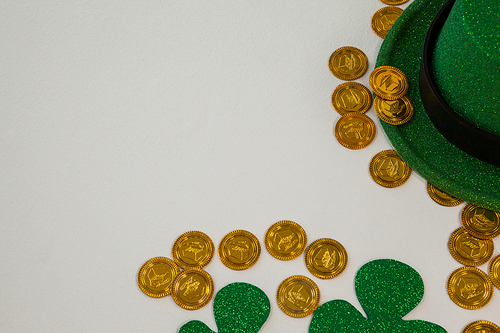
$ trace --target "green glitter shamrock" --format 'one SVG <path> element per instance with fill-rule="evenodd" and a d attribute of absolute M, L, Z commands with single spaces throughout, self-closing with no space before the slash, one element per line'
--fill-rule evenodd
<path fill-rule="evenodd" d="M 253 285 L 246 283 L 233 283 L 224 287 L 216 294 L 213 305 L 215 319 L 218 329 L 218 333 L 257 333 L 265 322 L 269 315 L 270 309 L 270 303 L 268 298 L 262 290 Z M 195 320 L 187 323 L 180 328 L 179 333 L 214 333 L 207 325 L 200 321 Z"/>
<path fill-rule="evenodd" d="M 422 300 L 424 289 L 423 282 L 419 274 L 412 267 L 395 260 L 384 259 L 369 262 L 359 269 L 355 278 L 355 290 L 358 299 L 367 316 L 367 319 L 353 306 L 349 302 L 342 300 L 335 300 L 322 304 L 314 313 L 309 329 L 309 333 L 346 333 L 350 332 L 377 333 L 381 332 L 418 333 L 428 332 L 433 333 L 446 333 L 445 329 L 435 324 L 421 320 L 412 320 L 406 321 L 401 318 L 411 311 Z"/>

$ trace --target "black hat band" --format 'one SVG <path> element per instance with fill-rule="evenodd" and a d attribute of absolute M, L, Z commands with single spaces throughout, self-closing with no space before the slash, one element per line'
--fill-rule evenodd
<path fill-rule="evenodd" d="M 434 18 L 427 32 L 423 47 L 422 61 L 419 78 L 419 86 L 422 103 L 427 114 L 436 128 L 447 140 L 466 153 L 476 158 L 493 165 L 500 166 L 500 137 L 475 126 L 467 121 L 455 112 L 445 101 L 438 89 L 435 81 L 432 75 L 432 57 L 437 38 L 456 0 L 449 0 L 440 10 Z"/>

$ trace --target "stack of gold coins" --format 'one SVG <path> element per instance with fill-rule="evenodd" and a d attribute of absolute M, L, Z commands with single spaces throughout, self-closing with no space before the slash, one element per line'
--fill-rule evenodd
<path fill-rule="evenodd" d="M 447 283 L 448 293 L 453 302 L 466 309 L 477 309 L 485 306 L 490 300 L 492 296 L 494 287 L 500 288 L 500 255 L 496 256 L 490 263 L 489 268 L 489 275 L 474 266 L 479 266 L 485 264 L 491 259 L 494 249 L 494 244 L 492 239 L 500 234 L 500 213 L 470 204 L 462 208 L 461 217 L 462 226 L 454 231 L 450 237 L 448 245 L 450 252 L 454 259 L 466 266 L 456 269 L 449 277 Z"/>
<path fill-rule="evenodd" d="M 375 126 L 372 120 L 364 114 L 371 107 L 372 99 L 370 91 L 362 84 L 355 82 L 347 82 L 338 86 L 334 91 L 332 95 L 332 104 L 334 108 L 341 116 L 335 126 L 335 135 L 339 143 L 345 147 L 351 149 L 360 149 L 365 147 L 373 141 L 375 134 Z M 350 46 L 345 46 L 334 51 L 329 60 L 329 67 L 333 75 L 342 80 L 350 81 L 359 78 L 366 72 L 368 64 L 368 60 L 364 52 L 357 48 Z"/>
<path fill-rule="evenodd" d="M 184 309 L 191 310 L 199 309 L 207 304 L 213 296 L 214 288 L 214 284 L 210 275 L 202 269 L 212 260 L 214 253 L 214 246 L 212 241 L 209 236 L 199 231 L 189 231 L 178 237 L 173 246 L 172 250 L 172 254 L 174 261 L 165 257 L 156 257 L 149 260 L 143 264 L 138 273 L 138 284 L 141 290 L 148 296 L 157 298 L 166 296 L 171 294 L 175 303 Z"/>
<path fill-rule="evenodd" d="M 376 95 L 374 102 L 374 107 L 377 114 L 382 121 L 394 125 L 401 125 L 409 121 L 413 115 L 414 109 L 412 103 L 406 95 L 409 85 L 406 75 L 400 69 L 390 66 L 381 66 L 374 69 L 371 74 L 369 80 L 371 88 Z"/>

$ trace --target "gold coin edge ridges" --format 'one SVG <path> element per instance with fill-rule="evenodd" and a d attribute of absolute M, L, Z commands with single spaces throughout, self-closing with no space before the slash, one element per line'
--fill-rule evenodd
<path fill-rule="evenodd" d="M 427 191 L 429 195 L 429 197 L 437 203 L 443 206 L 450 207 L 454 207 L 459 205 L 463 203 L 464 201 L 458 198 L 451 203 L 443 200 L 438 195 L 437 196 L 433 190 L 433 188 L 439 189 L 436 186 L 427 181 Z"/>
<path fill-rule="evenodd" d="M 292 317 L 297 318 L 302 318 L 310 315 L 315 312 L 319 305 L 320 299 L 320 292 L 319 288 L 315 282 L 311 279 L 305 276 L 299 275 L 294 275 L 287 278 L 281 282 L 277 290 L 276 294 L 276 298 L 279 308 L 286 314 Z M 301 313 L 297 313 L 293 312 L 287 308 L 283 302 L 281 302 L 281 289 L 292 280 L 301 280 L 306 281 L 306 283 L 310 285 L 314 291 L 317 297 L 315 297 L 314 305 L 309 311 L 305 311 Z"/>
<path fill-rule="evenodd" d="M 304 259 L 305 261 L 306 267 L 310 273 L 319 278 L 324 280 L 328 279 L 332 279 L 340 275 L 346 269 L 348 261 L 348 254 L 344 246 L 339 242 L 333 239 L 329 238 L 322 238 L 313 242 L 307 247 Z M 312 252 L 314 247 L 318 247 L 316 245 L 323 242 L 332 243 L 336 246 L 338 245 L 342 253 L 344 254 L 345 258 L 342 262 L 340 269 L 332 273 L 326 274 L 327 273 L 318 272 L 309 262 L 310 252 Z"/>
<path fill-rule="evenodd" d="M 334 92 L 332 94 L 332 105 L 337 112 L 341 115 L 345 115 L 345 114 L 354 112 L 357 113 L 363 113 L 363 114 L 369 110 L 373 102 L 373 98 L 371 93 L 369 89 L 364 85 L 360 83 L 349 81 L 351 82 L 346 82 L 341 84 L 335 88 Z M 366 106 L 362 109 L 361 110 L 363 111 L 346 111 L 340 110 L 336 107 L 336 103 L 334 103 L 334 98 L 340 89 L 344 88 L 346 86 L 350 86 L 348 85 L 353 85 L 359 87 L 365 94 L 366 92 L 367 100 Z"/>
<path fill-rule="evenodd" d="M 172 288 L 172 284 L 176 277 L 179 272 L 179 268 L 175 262 L 171 258 L 164 257 L 158 256 L 160 257 L 154 257 L 149 259 L 142 264 L 137 275 L 137 282 L 139 287 L 143 293 L 150 297 L 155 298 L 160 298 L 165 297 L 171 294 Z M 173 264 L 173 266 L 175 273 L 169 286 L 164 293 L 158 294 L 154 294 L 147 290 L 144 289 L 146 288 L 142 285 L 141 280 L 142 273 L 145 269 L 145 266 L 159 260 L 165 260 L 169 264 Z"/>
<path fill-rule="evenodd" d="M 402 160 L 402 158 L 398 155 L 396 151 L 390 149 L 381 151 L 372 157 L 369 166 L 369 171 L 372 178 L 376 183 L 384 187 L 388 188 L 392 188 L 400 186 L 404 184 L 411 176 L 412 170 L 408 164 Z M 380 180 L 380 178 L 373 172 L 372 172 L 374 163 L 375 164 L 376 160 L 380 158 L 384 153 L 389 154 L 393 154 L 402 162 L 403 162 L 407 169 L 407 172 L 405 172 L 403 177 L 399 180 L 393 183 L 388 183 L 384 180 Z"/>
<path fill-rule="evenodd" d="M 254 234 L 248 231 L 240 229 L 241 230 L 235 230 L 230 232 L 223 237 L 219 244 L 218 250 L 218 254 L 219 258 L 224 265 L 229 268 L 235 270 L 243 270 L 247 269 L 251 267 L 256 263 L 260 256 L 261 252 L 261 248 L 260 243 L 257 238 Z M 256 254 L 252 260 L 248 263 L 242 265 L 238 265 L 226 259 L 226 256 L 222 254 L 224 253 L 223 249 L 223 245 L 227 240 L 228 238 L 237 234 L 243 234 L 249 237 L 250 239 L 256 241 L 253 243 L 257 244 Z"/>
<path fill-rule="evenodd" d="M 453 231 L 453 232 L 450 236 L 448 243 L 448 248 L 450 253 L 455 260 L 460 263 L 466 266 L 476 267 L 484 264 L 488 262 L 491 258 L 493 254 L 494 249 L 493 240 L 488 240 L 480 239 L 468 233 L 464 227 L 460 227 Z M 480 261 L 474 261 L 468 260 L 460 255 L 455 249 L 455 242 L 458 236 L 464 233 L 466 233 L 475 238 L 479 240 L 487 243 L 488 249 L 487 255 L 483 257 Z"/>
<path fill-rule="evenodd" d="M 191 267 L 193 268 L 188 268 L 179 273 L 172 282 L 172 297 L 175 303 L 180 307 L 187 310 L 196 310 L 201 308 L 208 304 L 212 298 L 214 293 L 214 283 L 212 278 L 209 273 L 202 269 L 198 267 Z M 192 272 L 198 272 L 202 274 L 206 279 L 209 283 L 210 291 L 208 295 L 203 302 L 200 303 L 193 306 L 186 305 L 180 300 L 174 292 L 174 286 L 177 279 L 180 279 L 183 274 L 191 273 Z"/>
<path fill-rule="evenodd" d="M 461 307 L 469 310 L 473 310 L 481 308 L 487 305 L 490 301 L 492 297 L 493 291 L 493 287 L 490 280 L 488 275 L 478 268 L 469 266 L 465 266 L 457 269 L 450 274 L 447 281 L 447 288 L 448 294 L 451 300 L 457 305 Z M 484 278 L 484 281 L 487 286 L 487 297 L 485 302 L 478 305 L 468 305 L 463 303 L 458 299 L 455 296 L 452 290 L 451 285 L 451 279 L 461 271 L 475 271 L 479 275 Z"/>
<path fill-rule="evenodd" d="M 366 73 L 368 66 L 368 59 L 366 55 L 363 51 L 356 47 L 352 46 L 344 46 L 335 50 L 331 55 L 328 61 L 328 64 L 329 68 L 333 75 L 339 79 L 347 81 L 351 81 L 356 79 L 362 76 Z M 350 49 L 354 49 L 356 53 L 358 50 L 361 54 L 362 61 L 363 65 L 361 67 L 361 71 L 353 76 L 347 76 L 341 73 L 336 72 L 331 64 L 331 61 L 334 55 L 343 51 L 344 50 L 348 50 Z"/>
<path fill-rule="evenodd" d="M 197 267 L 204 268 L 210 263 L 213 258 L 215 250 L 214 244 L 211 238 L 206 234 L 200 231 L 196 230 L 191 230 L 193 231 L 188 231 L 182 234 L 177 238 L 172 247 L 172 255 L 173 259 L 180 267 L 185 268 Z M 207 259 L 203 260 L 201 264 L 197 265 L 190 265 L 180 260 L 180 258 L 175 250 L 185 238 L 192 235 L 196 235 L 204 239 L 209 246 L 209 253 Z"/>
<path fill-rule="evenodd" d="M 396 67 L 387 65 L 382 65 L 384 66 L 379 66 L 373 69 L 369 77 L 369 83 L 370 87 L 374 93 L 382 99 L 391 101 L 396 100 L 405 96 L 409 88 L 409 83 L 408 79 L 406 75 L 403 71 Z M 388 70 L 392 70 L 401 75 L 405 84 L 405 88 L 398 95 L 392 96 L 387 95 L 378 89 L 374 83 L 374 74 L 383 69 Z M 377 91 L 382 92 L 377 94 Z"/>
<path fill-rule="evenodd" d="M 307 246 L 307 236 L 304 229 L 297 223 L 293 221 L 289 220 L 282 220 L 275 223 L 268 228 L 264 237 L 264 242 L 266 249 L 270 255 L 279 260 L 288 261 L 296 258 L 302 254 L 305 250 Z M 298 229 L 298 233 L 303 237 L 303 245 L 301 250 L 290 256 L 286 256 L 281 255 L 276 252 L 272 252 L 275 250 L 267 243 L 268 236 L 272 229 L 281 225 L 292 225 Z"/>
<path fill-rule="evenodd" d="M 368 146 L 374 140 L 376 133 L 376 127 L 374 123 L 371 118 L 362 113 L 356 112 L 352 112 L 342 115 L 337 121 L 334 130 L 335 137 L 340 144 L 346 148 L 356 150 L 362 149 Z M 365 118 L 371 126 L 372 130 L 372 134 L 369 140 L 361 144 L 353 145 L 349 144 L 343 140 L 340 134 L 339 125 L 340 127 L 340 122 L 344 119 L 349 117 L 358 117 Z"/>

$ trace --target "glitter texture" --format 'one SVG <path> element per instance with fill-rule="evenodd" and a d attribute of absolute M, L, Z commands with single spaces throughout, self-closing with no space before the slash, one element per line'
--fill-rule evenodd
<path fill-rule="evenodd" d="M 414 320 L 406 321 L 401 319 L 419 303 L 423 296 L 424 288 L 421 276 L 411 267 L 396 260 L 382 259 L 371 261 L 360 268 L 356 275 L 355 282 L 356 295 L 367 316 L 366 318 L 351 304 L 343 300 L 334 300 L 321 305 L 315 312 L 309 328 L 309 333 L 336 333 L 361 332 L 380 333 L 384 332 L 415 333 L 443 333 L 447 331 L 435 324 L 420 320 Z"/>
<path fill-rule="evenodd" d="M 441 31 L 437 42 L 433 61 L 434 77 L 443 97 L 456 113 L 460 115 L 469 122 L 496 135 L 500 135 L 500 90 L 493 85 L 500 76 L 500 18 L 500 7 L 497 0 L 462 0 L 456 2 L 452 11 Z"/>
<path fill-rule="evenodd" d="M 465 201 L 496 211 L 500 211 L 500 168 L 478 160 L 465 153 L 450 143 L 435 129 L 423 108 L 419 93 L 418 81 L 421 59 L 422 47 L 427 29 L 434 16 L 446 1 L 442 0 L 415 0 L 401 15 L 395 23 L 384 40 L 375 67 L 386 65 L 397 67 L 404 72 L 409 81 L 409 89 L 407 95 L 415 106 L 414 115 L 408 123 L 396 126 L 381 122 L 381 126 L 394 148 L 405 162 L 415 171 L 431 183 L 446 192 Z M 476 3 L 489 3 L 495 7 L 494 1 L 481 0 L 473 2 L 464 2 L 464 8 L 469 12 Z M 499 21 L 497 16 L 494 20 L 488 21 L 479 19 L 482 25 L 496 25 L 490 31 L 499 31 L 497 27 Z M 461 59 L 453 59 L 455 66 L 455 71 L 461 71 Z M 491 102 L 497 111 L 488 110 L 492 115 L 499 110 L 499 102 Z M 498 44 L 498 37 L 491 37 L 482 36 L 483 40 L 495 39 Z M 474 9 L 475 15 L 483 15 L 482 11 Z M 491 48 L 498 50 L 497 44 Z M 490 80 L 496 82 L 496 76 Z M 470 96 L 476 95 L 471 91 Z M 473 87 L 477 82 L 472 82 Z M 449 40 L 453 39 L 450 35 Z"/>
<path fill-rule="evenodd" d="M 257 333 L 265 322 L 269 315 L 270 309 L 270 303 L 268 298 L 262 290 L 250 284 L 244 283 L 233 283 L 226 286 L 219 291 L 215 297 L 213 305 L 215 319 L 219 333 Z M 187 323 L 180 328 L 179 333 L 215 333 L 209 327 L 202 322 L 194 320 Z"/>

